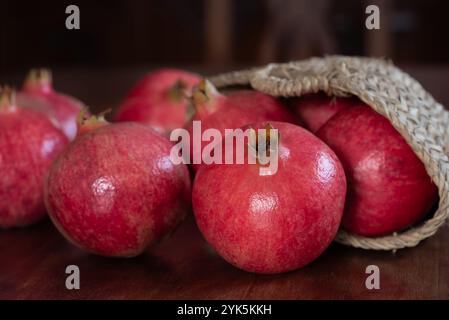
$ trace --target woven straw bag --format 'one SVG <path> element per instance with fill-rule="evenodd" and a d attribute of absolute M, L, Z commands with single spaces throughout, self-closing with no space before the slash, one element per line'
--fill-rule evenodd
<path fill-rule="evenodd" d="M 386 236 L 372 238 L 355 235 L 340 229 L 335 241 L 343 244 L 365 249 L 392 250 L 415 246 L 421 241 L 435 234 L 439 227 L 443 225 L 449 213 L 449 113 L 427 93 L 419 83 L 407 74 L 395 67 L 391 62 L 379 59 L 339 56 L 330 56 L 322 58 L 312 58 L 307 60 L 278 64 L 270 64 L 264 67 L 228 73 L 209 78 L 218 88 L 234 85 L 250 85 L 255 89 L 270 95 L 282 97 L 296 97 L 309 93 L 323 91 L 330 95 L 342 96 L 353 95 L 357 96 L 376 111 L 386 117 L 404 138 L 424 164 L 427 172 L 439 190 L 439 206 L 433 216 L 424 222 L 405 231 Z"/>

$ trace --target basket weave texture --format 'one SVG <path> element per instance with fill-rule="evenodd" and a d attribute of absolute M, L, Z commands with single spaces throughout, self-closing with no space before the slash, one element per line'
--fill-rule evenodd
<path fill-rule="evenodd" d="M 256 90 L 278 97 L 298 97 L 305 94 L 323 91 L 330 95 L 342 96 L 353 95 L 357 96 L 377 112 L 385 116 L 404 138 L 424 164 L 427 172 L 439 190 L 439 205 L 432 217 L 422 223 L 402 232 L 380 237 L 363 237 L 340 230 L 336 238 L 337 242 L 358 248 L 380 250 L 394 250 L 415 246 L 421 241 L 435 234 L 444 223 L 449 214 L 449 113 L 413 78 L 386 60 L 360 57 L 329 56 L 322 58 L 312 58 L 307 60 L 276 64 L 270 64 L 264 67 L 222 74 L 209 79 L 219 88 L 234 85 L 250 85 Z"/>

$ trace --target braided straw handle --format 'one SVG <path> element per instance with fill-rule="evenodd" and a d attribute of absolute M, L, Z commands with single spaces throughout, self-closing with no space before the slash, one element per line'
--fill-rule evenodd
<path fill-rule="evenodd" d="M 340 230 L 336 238 L 337 242 L 358 248 L 380 250 L 393 250 L 415 246 L 421 241 L 435 234 L 438 229 L 445 221 L 449 214 L 449 113 L 427 93 L 417 81 L 385 60 L 366 58 L 338 56 L 330 56 L 323 58 L 313 58 L 306 60 L 280 64 L 270 64 L 265 67 L 222 74 L 209 79 L 219 88 L 231 85 L 250 85 L 255 89 L 270 95 L 284 97 L 296 97 L 309 93 L 323 91 L 330 95 L 344 96 L 351 95 L 357 96 L 376 111 L 386 117 L 412 148 L 416 154 L 424 164 L 427 172 L 438 188 L 440 200 L 438 208 L 433 217 L 418 225 L 403 232 L 381 237 L 370 238 L 356 235 Z"/>

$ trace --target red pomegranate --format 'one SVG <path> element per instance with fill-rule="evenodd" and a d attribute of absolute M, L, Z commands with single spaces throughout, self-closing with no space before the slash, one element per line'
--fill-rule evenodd
<path fill-rule="evenodd" d="M 426 214 L 434 203 L 437 197 L 437 189 L 427 174 L 423 164 L 403 138 L 394 128 L 387 119 L 374 111 L 368 106 L 360 102 L 359 105 L 340 112 L 327 122 L 318 132 L 318 136 L 332 148 L 340 159 L 344 167 L 348 181 L 348 194 L 345 212 L 342 222 L 344 228 L 354 233 L 366 236 L 379 236 L 402 230 L 416 222 Z"/>
<path fill-rule="evenodd" d="M 44 176 L 53 160 L 68 142 L 62 132 L 52 125 L 49 119 L 41 113 L 34 110 L 22 108 L 15 103 L 14 92 L 7 88 L 0 89 L 0 223 L 0 228 L 20 227 L 32 224 L 45 216 L 45 210 L 43 198 L 43 190 Z"/>
<path fill-rule="evenodd" d="M 224 95 L 218 92 L 214 86 L 207 80 L 203 80 L 199 85 L 193 88 L 191 100 L 195 113 L 191 120 L 186 127 L 191 137 L 194 137 L 193 128 L 193 121 L 201 121 L 201 135 L 205 130 L 213 128 L 218 130 L 224 138 L 225 133 L 225 129 L 236 129 L 252 123 L 260 122 L 264 121 L 295 122 L 294 118 L 278 100 L 272 97 L 257 91 L 247 90 L 234 91 L 228 95 Z M 203 148 L 208 142 L 203 142 L 196 144 L 192 141 L 190 142 L 191 154 L 191 162 L 195 171 L 199 168 L 200 164 L 193 163 L 194 158 L 200 159 Z M 194 148 L 194 145 L 198 145 L 198 148 Z"/>
<path fill-rule="evenodd" d="M 299 98 L 292 99 L 291 104 L 302 122 L 307 129 L 314 133 L 318 131 L 328 120 L 341 110 L 345 109 L 357 103 L 358 99 L 354 97 L 330 97 L 323 93 L 316 94 L 309 94 Z"/>
<path fill-rule="evenodd" d="M 336 234 L 343 213 L 346 189 L 346 182 L 343 169 L 337 157 L 329 147 L 309 132 L 293 124 L 277 122 L 271 122 L 272 126 L 278 130 L 279 136 L 277 152 L 278 170 L 272 174 L 260 175 L 260 164 L 215 164 L 201 167 L 194 180 L 193 193 L 193 208 L 198 226 L 209 244 L 227 261 L 237 267 L 250 272 L 271 274 L 285 272 L 305 266 L 319 256 L 328 246 Z M 260 123 L 251 126 L 257 129 L 265 128 L 267 123 Z"/>
<path fill-rule="evenodd" d="M 174 165 L 170 158 L 171 143 L 148 126 L 136 123 L 127 123 L 95 125 L 88 121 L 91 131 L 80 130 L 81 135 L 77 137 L 55 162 L 50 171 L 45 187 L 45 197 L 47 209 L 53 222 L 65 237 L 74 244 L 90 252 L 105 256 L 130 257 L 141 253 L 149 246 L 173 231 L 184 217 L 189 208 L 191 199 L 189 171 L 184 164 Z"/>
<path fill-rule="evenodd" d="M 20 105 L 24 107 L 36 109 L 45 113 L 53 122 L 56 126 L 62 130 L 69 140 L 73 140 L 76 135 L 77 117 L 80 111 L 84 107 L 83 103 L 73 97 L 56 92 L 53 88 L 51 71 L 46 69 L 34 69 L 29 72 L 22 89 L 17 98 Z"/>
<path fill-rule="evenodd" d="M 199 79 L 197 75 L 182 70 L 172 69 L 160 69 L 149 74 L 139 81 L 135 87 L 130 91 L 116 113 L 116 121 L 132 121 L 141 122 L 150 125 L 158 131 L 167 134 L 172 130 L 176 128 L 182 128 L 189 118 L 188 109 L 188 100 L 186 95 L 191 89 L 194 84 L 198 83 Z"/>

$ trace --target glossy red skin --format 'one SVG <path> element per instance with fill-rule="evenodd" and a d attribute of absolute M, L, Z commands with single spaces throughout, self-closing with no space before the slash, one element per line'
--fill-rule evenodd
<path fill-rule="evenodd" d="M 225 133 L 225 129 L 235 129 L 240 128 L 251 123 L 255 123 L 265 121 L 274 121 L 295 123 L 295 119 L 277 99 L 257 91 L 245 90 L 240 90 L 232 93 L 227 96 L 219 96 L 217 103 L 217 111 L 205 117 L 194 116 L 192 120 L 201 120 L 201 127 L 202 131 L 210 128 L 214 128 L 220 131 L 224 138 Z M 191 137 L 193 137 L 193 131 L 192 122 L 189 122 L 187 129 Z M 196 172 L 202 164 L 192 164 L 192 167 Z M 193 160 L 193 152 L 201 152 L 198 150 L 193 150 L 193 143 L 191 140 L 191 154 Z M 201 151 L 209 143 L 204 141 L 201 145 Z"/>
<path fill-rule="evenodd" d="M 330 97 L 323 93 L 316 94 L 309 94 L 299 98 L 293 99 L 292 104 L 293 108 L 302 121 L 303 126 L 313 133 L 317 132 L 327 121 L 340 111 L 348 108 L 359 102 L 358 99 L 353 97 L 348 98 L 344 97 Z"/>
<path fill-rule="evenodd" d="M 172 232 L 184 217 L 189 207 L 191 200 L 190 180 L 188 170 L 184 164 L 174 165 L 170 160 L 171 143 L 147 126 L 135 123 L 121 123 L 101 127 L 77 137 L 51 168 L 45 187 L 45 195 L 46 205 L 53 222 L 65 237 L 74 244 L 90 252 L 105 256 L 129 257 L 139 255 L 150 245 Z"/>
<path fill-rule="evenodd" d="M 169 90 L 178 80 L 182 80 L 186 85 L 186 92 L 190 91 L 194 85 L 200 81 L 200 78 L 196 75 L 185 71 L 173 69 L 161 69 L 149 74 L 139 81 L 135 87 L 128 93 L 118 110 L 115 117 L 117 121 L 134 121 L 144 123 L 149 125 L 159 132 L 168 134 L 173 129 L 183 127 L 188 118 L 188 99 L 177 100 L 170 96 Z"/>
<path fill-rule="evenodd" d="M 54 158 L 58 155 L 68 142 L 62 132 L 53 126 L 46 116 L 34 110 L 24 109 L 17 107 L 13 109 L 0 107 L 0 228 L 6 228 L 27 226 L 41 219 L 46 215 L 43 197 L 43 191 L 44 177 Z"/>
<path fill-rule="evenodd" d="M 71 142 L 76 136 L 77 120 L 79 113 L 83 107 L 83 103 L 73 97 L 56 92 L 50 85 L 42 85 L 38 84 L 28 85 L 25 84 L 21 92 L 17 95 L 18 103 L 24 107 L 36 109 L 46 114 L 58 128 L 60 128 Z"/>
<path fill-rule="evenodd" d="M 344 228 L 356 234 L 367 236 L 379 236 L 402 230 L 416 222 L 426 214 L 435 202 L 437 195 L 437 189 L 426 172 L 424 166 L 403 138 L 393 127 L 388 120 L 361 102 L 360 105 L 340 112 L 325 124 L 318 132 L 318 136 L 332 148 L 340 159 L 345 169 L 348 181 L 348 197 L 344 216 L 342 222 Z"/>
<path fill-rule="evenodd" d="M 335 237 L 343 213 L 346 189 L 346 182 L 343 168 L 334 152 L 320 140 L 304 129 L 292 124 L 276 122 L 269 122 L 279 131 L 281 139 L 278 171 L 274 175 L 264 176 L 259 175 L 259 164 L 211 165 L 201 167 L 195 178 L 192 195 L 194 212 L 198 226 L 209 244 L 227 261 L 237 267 L 250 272 L 270 274 L 291 271 L 304 266 L 316 259 L 328 246 Z M 253 125 L 254 128 L 265 128 L 265 123 Z"/>

